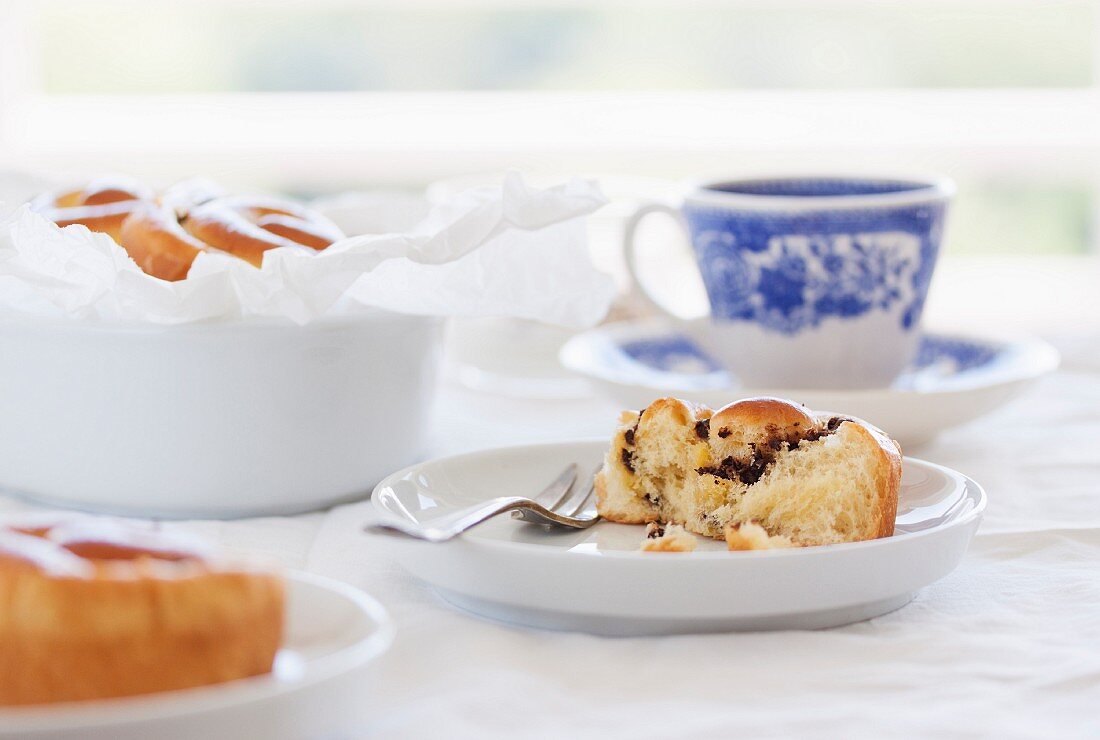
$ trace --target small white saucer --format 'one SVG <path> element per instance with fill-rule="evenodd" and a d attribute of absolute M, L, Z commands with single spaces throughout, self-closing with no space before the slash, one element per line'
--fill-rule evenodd
<path fill-rule="evenodd" d="M 288 575 L 286 637 L 271 674 L 207 687 L 129 698 L 38 707 L 0 709 L 0 738 L 110 738 L 114 740 L 146 738 L 290 738 L 354 736 L 361 725 L 360 708 L 366 664 L 387 650 L 393 638 L 393 626 L 384 609 L 374 600 L 350 586 L 332 580 L 302 573 Z"/>
<path fill-rule="evenodd" d="M 904 606 L 917 590 L 946 575 L 957 565 L 980 521 L 987 500 L 980 486 L 955 471 L 906 457 L 895 536 L 874 541 L 788 550 L 729 552 L 721 542 L 701 539 L 693 553 L 645 553 L 638 550 L 645 533 L 643 527 L 600 523 L 586 530 L 551 530 L 500 516 L 456 539 L 439 545 L 393 536 L 389 541 L 393 554 L 407 571 L 431 585 L 450 603 L 483 616 L 530 626 L 614 635 L 662 634 L 688 632 L 825 628 L 871 618 Z M 445 458 L 410 467 L 387 478 L 373 492 L 373 515 L 425 521 L 453 507 L 504 495 L 533 495 L 570 463 L 578 462 L 583 470 L 592 470 L 604 456 L 606 441 L 581 441 L 495 449 Z"/>
<path fill-rule="evenodd" d="M 717 408 L 739 398 L 764 394 L 797 400 L 812 409 L 834 411 L 860 417 L 886 430 L 907 449 L 925 443 L 941 431 L 971 421 L 1011 400 L 1038 378 L 1055 370 L 1060 360 L 1056 350 L 1041 340 L 997 341 L 925 333 L 915 360 L 890 388 L 859 390 L 744 388 L 685 335 L 661 321 L 611 323 L 574 336 L 562 349 L 559 358 L 565 367 L 585 377 L 624 408 L 643 408 L 656 398 L 671 395 Z"/>

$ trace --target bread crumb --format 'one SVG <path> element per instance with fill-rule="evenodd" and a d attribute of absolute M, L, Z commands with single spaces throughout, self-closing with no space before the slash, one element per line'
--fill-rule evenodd
<path fill-rule="evenodd" d="M 763 527 L 755 523 L 735 523 L 726 526 L 724 532 L 727 545 L 729 550 L 760 550 L 798 547 L 798 545 L 788 537 L 781 535 L 770 536 Z"/>
<path fill-rule="evenodd" d="M 646 535 L 640 549 L 647 552 L 693 552 L 696 547 L 696 538 L 679 525 L 663 525 L 656 522 L 650 522 L 646 528 Z"/>

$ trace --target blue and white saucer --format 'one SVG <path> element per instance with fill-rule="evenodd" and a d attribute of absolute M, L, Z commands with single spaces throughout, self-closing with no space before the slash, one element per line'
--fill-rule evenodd
<path fill-rule="evenodd" d="M 608 324 L 575 336 L 561 348 L 560 360 L 566 368 L 585 377 L 624 408 L 642 408 L 659 396 L 672 395 L 717 408 L 745 396 L 768 395 L 790 398 L 815 409 L 835 411 L 861 417 L 883 428 L 908 448 L 926 442 L 942 431 L 971 421 L 1006 403 L 1038 378 L 1055 370 L 1060 360 L 1056 349 L 1039 340 L 998 341 L 925 333 L 916 358 L 890 388 L 859 390 L 809 390 L 743 387 L 683 333 L 660 320 Z"/>

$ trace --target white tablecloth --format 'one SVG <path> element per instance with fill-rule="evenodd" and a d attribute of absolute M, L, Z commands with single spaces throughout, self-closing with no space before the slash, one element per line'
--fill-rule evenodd
<path fill-rule="evenodd" d="M 456 611 L 402 571 L 387 554 L 387 539 L 359 534 L 365 503 L 299 517 L 191 524 L 236 549 L 272 555 L 289 566 L 345 580 L 376 596 L 390 611 L 398 626 L 396 642 L 363 689 L 364 737 L 561 737 L 602 738 L 865 736 L 1098 737 L 1100 729 L 1100 367 L 1069 356 L 1065 369 L 995 415 L 945 434 L 935 443 L 913 453 L 968 473 L 986 487 L 991 501 L 982 527 L 958 571 L 926 589 L 906 608 L 864 623 L 825 631 L 613 639 L 500 626 Z M 609 434 L 617 409 L 602 400 L 525 401 L 475 393 L 448 384 L 439 401 L 433 452 L 444 454 L 488 445 Z M 721 583 L 699 583 L 700 589 L 721 588 Z"/>
<path fill-rule="evenodd" d="M 1100 736 L 1100 376 L 1062 371 L 1000 413 L 946 434 L 918 454 L 968 473 L 987 487 L 991 502 L 983 526 L 959 569 L 897 612 L 864 623 L 827 631 L 616 639 L 535 631 L 498 625 L 456 611 L 407 575 L 387 556 L 385 539 L 359 535 L 364 503 L 303 517 L 194 525 L 236 547 L 273 554 L 288 565 L 345 580 L 378 597 L 399 625 L 395 646 L 378 664 L 373 685 L 363 687 L 369 714 L 363 737 L 703 737 L 879 736 L 1092 737 Z M 616 410 L 603 402 L 517 401 L 446 387 L 440 401 L 436 450 L 450 452 L 497 444 L 608 433 Z"/>

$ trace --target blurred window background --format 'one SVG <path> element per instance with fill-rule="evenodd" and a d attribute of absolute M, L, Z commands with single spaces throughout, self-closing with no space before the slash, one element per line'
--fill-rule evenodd
<path fill-rule="evenodd" d="M 35 17 L 41 89 L 49 93 L 270 92 L 453 90 L 616 90 L 898 87 L 1086 87 L 1092 84 L 1093 44 L 1091 3 L 1001 2 L 960 3 L 790 2 L 590 2 L 438 3 L 252 2 L 141 3 L 152 11 L 135 13 L 135 2 L 52 2 Z"/>
<path fill-rule="evenodd" d="M 505 169 L 678 178 L 772 171 L 915 170 L 947 172 L 960 184 L 948 248 L 957 253 L 1079 254 L 1096 251 L 1100 188 L 1100 1 L 942 0 L 742 0 L 690 2 L 671 0 L 405 0 L 264 0 L 96 0 L 6 0 L 0 40 L 0 160 L 6 167 L 91 171 L 106 168 L 166 179 L 197 171 L 225 180 L 310 193 L 379 186 L 412 187 L 455 175 Z"/>

